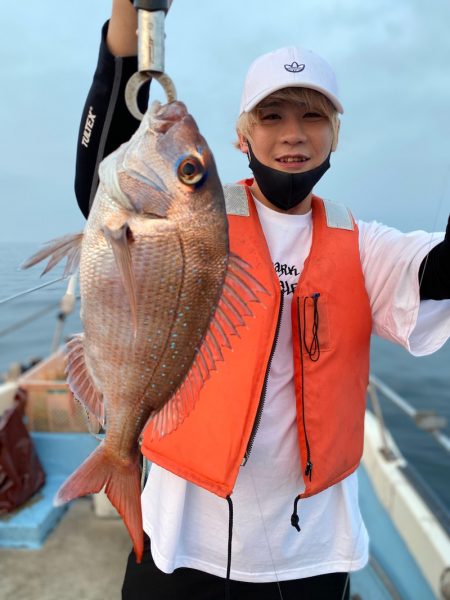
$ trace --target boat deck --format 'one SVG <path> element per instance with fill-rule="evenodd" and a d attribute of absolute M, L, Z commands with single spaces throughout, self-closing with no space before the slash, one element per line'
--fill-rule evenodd
<path fill-rule="evenodd" d="M 127 559 L 131 546 L 128 534 L 120 518 L 98 518 L 94 512 L 91 498 L 83 498 L 73 502 L 60 522 L 39 549 L 0 548 L 0 599 L 41 600 L 119 600 L 121 596 L 121 587 Z"/>

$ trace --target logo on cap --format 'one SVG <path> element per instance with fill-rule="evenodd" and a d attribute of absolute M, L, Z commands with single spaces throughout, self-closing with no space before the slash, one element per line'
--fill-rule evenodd
<path fill-rule="evenodd" d="M 305 67 L 305 64 L 298 64 L 298 63 L 294 61 L 293 63 L 289 65 L 289 64 L 284 65 L 284 67 L 287 71 L 291 72 L 296 73 L 303 71 Z"/>

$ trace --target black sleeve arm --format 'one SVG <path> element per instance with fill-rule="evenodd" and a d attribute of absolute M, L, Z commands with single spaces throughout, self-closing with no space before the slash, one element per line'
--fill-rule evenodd
<path fill-rule="evenodd" d="M 98 186 L 98 168 L 101 160 L 129 139 L 138 127 L 140 122 L 132 116 L 126 107 L 124 93 L 126 84 L 130 76 L 137 71 L 137 57 L 115 57 L 109 51 L 106 44 L 106 37 L 108 26 L 108 21 L 102 28 L 101 42 L 97 66 L 82 114 L 77 144 L 75 182 L 75 192 L 78 204 L 84 216 L 87 217 Z M 138 104 L 141 112 L 145 112 L 148 104 L 149 84 L 141 87 L 138 98 Z"/>
<path fill-rule="evenodd" d="M 419 269 L 420 295 L 421 300 L 430 299 L 437 300 L 450 299 L 450 217 L 449 217 L 444 240 L 433 248 L 424 258 Z"/>

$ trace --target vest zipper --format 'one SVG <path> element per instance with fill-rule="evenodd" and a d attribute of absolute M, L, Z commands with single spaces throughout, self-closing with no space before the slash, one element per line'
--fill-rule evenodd
<path fill-rule="evenodd" d="M 274 354 L 278 340 L 283 308 L 283 301 L 284 297 L 282 292 L 280 295 L 280 301 L 277 322 L 274 339 L 266 370 L 260 399 L 251 434 L 241 466 L 245 466 L 247 462 L 253 447 L 255 437 L 259 427 L 262 416 L 262 413 L 266 397 L 267 386 L 268 378 Z"/>
<path fill-rule="evenodd" d="M 299 296 L 297 298 L 298 320 L 298 328 L 300 351 L 301 374 L 302 378 L 302 390 L 301 394 L 302 402 L 302 421 L 306 447 L 307 453 L 307 460 L 304 473 L 309 479 L 311 482 L 313 465 L 311 461 L 311 456 L 309 443 L 307 434 L 305 413 L 305 409 L 304 382 L 304 364 L 303 345 L 303 341 L 301 325 L 300 302 Z"/>

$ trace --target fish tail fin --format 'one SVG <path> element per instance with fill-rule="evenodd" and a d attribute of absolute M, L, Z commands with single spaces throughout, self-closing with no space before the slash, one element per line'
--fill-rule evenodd
<path fill-rule="evenodd" d="M 127 528 L 131 538 L 138 563 L 142 561 L 143 547 L 143 529 L 141 507 L 140 469 L 138 456 L 132 461 L 114 460 L 106 450 L 103 442 L 96 449 L 64 483 L 59 489 L 53 503 L 58 506 L 82 496 L 100 492 L 105 486 L 105 493 L 122 518 Z"/>
<path fill-rule="evenodd" d="M 48 258 L 50 258 L 42 274 L 43 275 L 49 271 L 66 256 L 67 261 L 64 273 L 65 277 L 77 270 L 79 264 L 81 249 L 81 245 L 83 237 L 83 233 L 77 233 L 75 234 L 69 234 L 50 241 L 45 244 L 43 248 L 34 254 L 20 265 L 20 269 L 26 269 L 35 265 Z"/>

